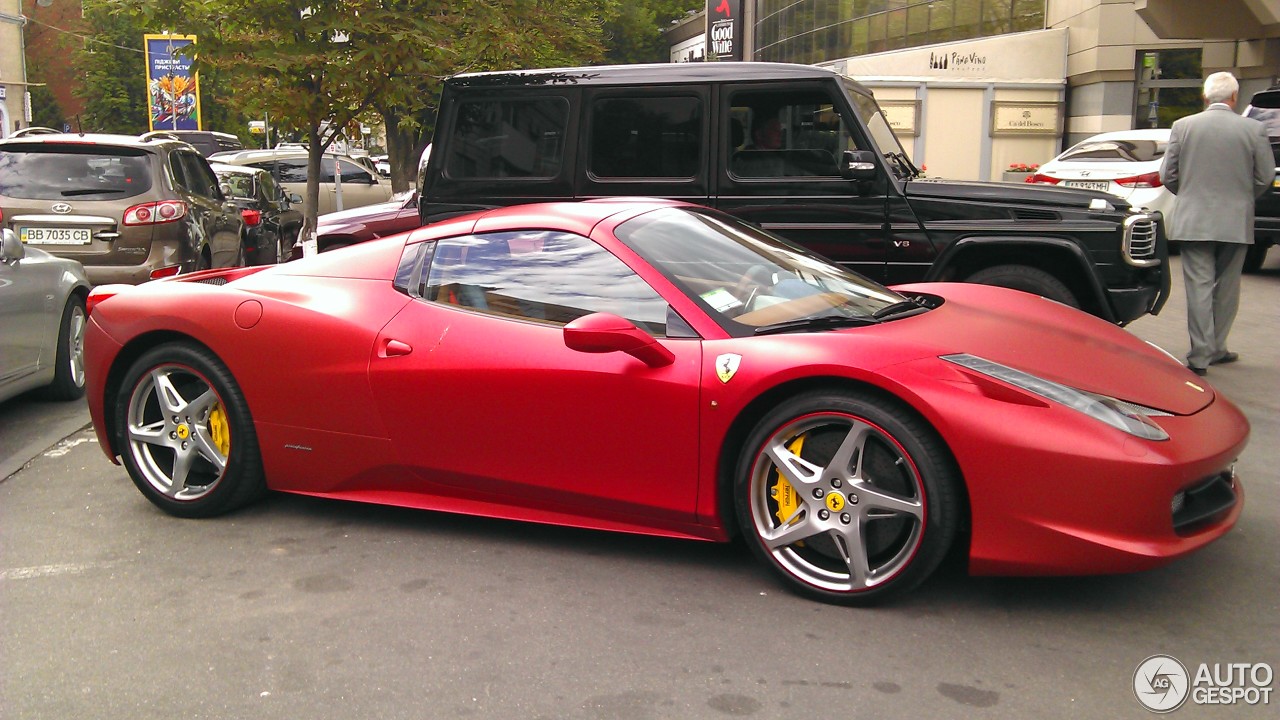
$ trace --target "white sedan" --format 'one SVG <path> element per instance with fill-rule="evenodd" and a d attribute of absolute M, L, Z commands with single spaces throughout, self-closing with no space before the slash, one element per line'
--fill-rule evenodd
<path fill-rule="evenodd" d="M 1143 129 L 1109 132 L 1093 136 L 1075 145 L 1041 166 L 1028 182 L 1098 190 L 1117 195 L 1136 207 L 1162 211 L 1167 218 L 1173 210 L 1177 198 L 1160 182 L 1159 173 L 1171 131 L 1166 129 Z"/>

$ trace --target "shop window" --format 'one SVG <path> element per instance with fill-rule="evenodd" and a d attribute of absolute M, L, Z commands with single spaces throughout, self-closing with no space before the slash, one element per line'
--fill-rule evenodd
<path fill-rule="evenodd" d="M 1197 113 L 1203 108 L 1201 49 L 1139 50 L 1136 57 L 1137 90 L 1134 117 L 1134 128 L 1169 128 L 1176 119 Z"/>

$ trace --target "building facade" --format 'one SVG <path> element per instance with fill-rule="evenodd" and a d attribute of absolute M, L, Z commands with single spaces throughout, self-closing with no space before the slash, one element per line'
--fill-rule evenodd
<path fill-rule="evenodd" d="M 0 138 L 5 137 L 25 125 L 27 79 L 25 66 L 23 34 L 25 20 L 21 14 L 21 4 L 19 0 L 0 0 Z"/>
<path fill-rule="evenodd" d="M 742 59 L 819 64 L 847 73 L 873 88 L 909 152 L 934 175 L 971 179 L 1000 179 L 1009 165 L 1042 163 L 1077 141 L 1104 131 L 1170 126 L 1175 119 L 1199 111 L 1202 79 L 1211 72 L 1228 69 L 1241 79 L 1243 98 L 1280 81 L 1280 0 L 740 0 Z M 688 30 L 684 30 L 685 57 L 690 57 Z M 704 25 L 710 25 L 711 0 Z"/>

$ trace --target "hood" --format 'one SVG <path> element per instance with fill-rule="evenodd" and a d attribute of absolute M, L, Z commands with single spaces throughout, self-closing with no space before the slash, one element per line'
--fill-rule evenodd
<path fill-rule="evenodd" d="M 898 325 L 921 342 L 923 352 L 933 356 L 960 353 L 972 354 L 1074 388 L 1181 415 L 1193 414 L 1209 405 L 1215 396 L 1211 387 L 1188 372 L 1179 362 L 1123 329 L 1085 313 L 1028 293 L 968 283 L 940 284 L 895 287 L 902 293 L 920 292 L 941 295 L 947 302 L 933 311 L 885 325 Z"/>
<path fill-rule="evenodd" d="M 908 181 L 905 185 L 906 197 L 934 200 L 956 200 L 1004 206 L 1011 205 L 1030 205 L 1087 210 L 1092 202 L 1099 199 L 1105 201 L 1112 207 L 1120 211 L 1128 210 L 1129 204 L 1116 196 L 1104 192 L 1036 184 L 920 179 Z"/>
<path fill-rule="evenodd" d="M 407 201 L 404 197 L 388 201 L 325 214 L 318 218 L 317 223 L 320 227 L 333 226 L 342 226 L 363 223 L 382 216 L 393 216 L 403 209 Z"/>

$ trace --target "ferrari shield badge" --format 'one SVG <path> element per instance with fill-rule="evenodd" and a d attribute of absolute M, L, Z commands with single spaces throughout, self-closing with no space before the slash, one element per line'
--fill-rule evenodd
<path fill-rule="evenodd" d="M 729 382 L 736 373 L 741 363 L 741 356 L 737 354 L 728 353 L 717 356 L 715 363 L 717 375 L 721 382 L 725 383 Z"/>

